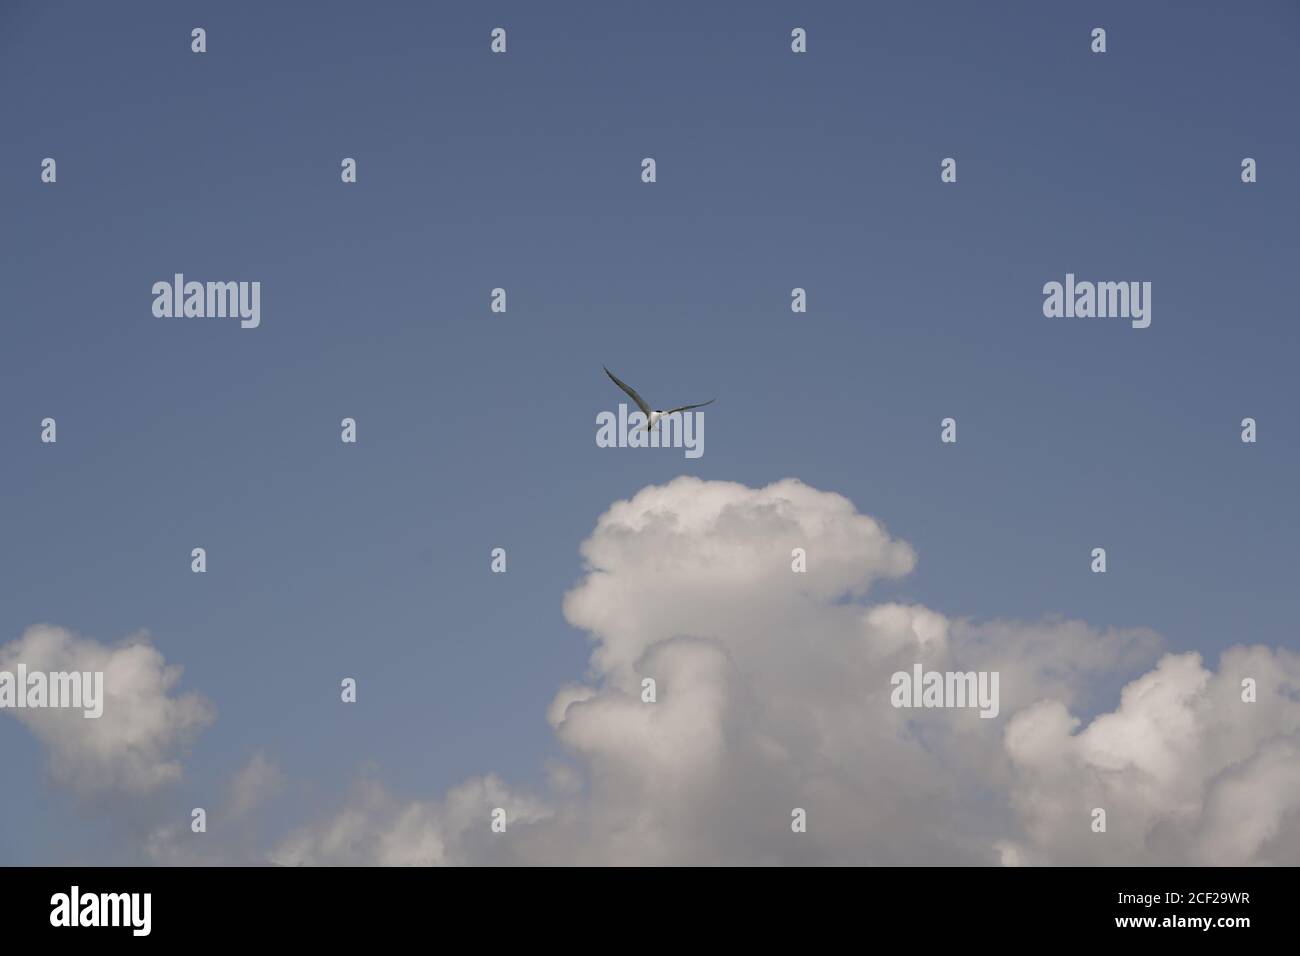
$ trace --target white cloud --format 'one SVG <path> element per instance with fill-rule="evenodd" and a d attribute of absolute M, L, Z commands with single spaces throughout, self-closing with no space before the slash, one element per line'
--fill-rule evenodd
<path fill-rule="evenodd" d="M 998 862 L 998 837 L 1016 825 L 1004 791 L 1011 781 L 1001 739 L 1002 721 L 981 720 L 974 711 L 906 711 L 891 707 L 889 675 L 919 662 L 931 669 L 1000 671 L 1003 713 L 1048 695 L 1070 702 L 1095 675 L 1149 663 L 1159 650 L 1159 638 L 1143 630 L 1101 632 L 1072 621 L 970 623 L 917 605 L 855 603 L 875 581 L 905 575 L 915 563 L 915 553 L 844 499 L 789 479 L 760 489 L 683 477 L 610 507 L 581 549 L 589 564 L 587 576 L 564 600 L 568 619 L 595 636 L 591 686 L 565 688 L 548 715 L 589 779 L 585 803 L 547 823 L 554 840 L 529 846 L 549 861 L 561 860 L 576 845 L 587 862 Z M 790 834 L 790 812 L 796 805 L 809 811 L 809 833 Z M 658 681 L 659 702 L 643 705 L 638 691 L 644 676 Z M 807 574 L 792 573 L 790 551 L 797 546 L 807 551 Z"/>
<path fill-rule="evenodd" d="M 236 772 L 230 783 L 224 814 L 233 819 L 245 817 L 268 800 L 278 795 L 285 785 L 285 775 L 277 765 L 261 752 L 254 754 L 247 763 Z"/>
<path fill-rule="evenodd" d="M 144 839 L 143 852 L 147 861 L 164 866 L 193 866 L 254 865 L 264 862 L 264 853 L 255 812 L 286 789 L 287 777 L 277 764 L 259 751 L 233 774 L 227 786 L 225 797 L 216 808 L 202 807 L 206 810 L 206 829 L 196 834 L 192 828 L 193 816 L 185 815 L 178 819 L 179 809 L 174 807 L 171 815 L 151 828 Z"/>
<path fill-rule="evenodd" d="M 451 790 L 442 801 L 399 801 L 377 782 L 363 781 L 347 807 L 333 818 L 301 829 L 288 837 L 270 855 L 271 862 L 281 865 L 352 865 L 407 866 L 452 865 L 492 861 L 494 844 L 503 849 L 513 828 L 539 820 L 548 812 L 540 804 L 512 792 L 494 775 L 468 781 Z M 499 806 L 507 810 L 506 833 L 493 833 L 490 826 L 492 811 Z"/>
<path fill-rule="evenodd" d="M 45 624 L 29 628 L 19 639 L 0 648 L 0 670 L 14 671 L 21 662 L 29 672 L 104 672 L 104 701 L 102 717 L 87 720 L 79 709 L 5 709 L 7 713 L 22 722 L 47 749 L 50 772 L 55 779 L 83 793 L 110 790 L 139 794 L 178 780 L 183 773 L 177 755 L 215 715 L 210 704 L 196 693 L 173 694 L 182 669 L 165 663 L 162 654 L 141 635 L 113 647 L 79 637 L 66 630 Z"/>
<path fill-rule="evenodd" d="M 1258 647 L 1229 649 L 1214 673 L 1194 654 L 1165 654 L 1162 640 L 1147 629 L 1099 629 L 1070 620 L 972 622 L 908 603 L 861 603 L 873 582 L 909 573 L 915 553 L 842 497 L 788 479 L 758 489 L 688 477 L 645 489 L 608 509 L 582 547 L 588 571 L 563 602 L 567 619 L 595 641 L 587 681 L 560 689 L 546 715 L 571 758 L 545 802 L 511 793 L 495 778 L 469 782 L 440 802 L 400 802 L 370 783 L 335 817 L 305 828 L 283 843 L 273 858 L 285 863 L 768 863 L 957 864 L 1271 862 L 1293 859 L 1300 840 L 1300 675 L 1295 654 Z M 986 721 L 973 710 L 906 710 L 890 706 L 890 675 L 918 663 L 935 670 L 998 670 L 1002 715 Z M 1126 682 L 1118 707 L 1085 723 L 1072 712 Z M 517 823 L 503 840 L 488 838 L 489 805 L 512 806 Z M 1259 702 L 1241 703 L 1238 685 L 1245 675 L 1259 681 Z M 808 811 L 808 833 L 792 834 L 789 815 L 796 806 Z M 1093 806 L 1108 809 L 1108 834 L 1090 832 Z M 791 548 L 807 552 L 807 574 L 791 572 Z M 658 702 L 642 703 L 641 680 L 656 679 Z"/>
<path fill-rule="evenodd" d="M 1171 654 L 1123 689 L 1119 707 L 1078 730 L 1079 722 L 1057 701 L 1043 701 L 1017 713 L 1006 726 L 1006 748 L 1014 766 L 1013 796 L 1029 839 L 1028 857 L 1055 862 L 1130 864 L 1154 863 L 1231 865 L 1292 862 L 1300 839 L 1300 656 L 1287 650 L 1236 646 L 1223 653 L 1218 672 L 1208 671 L 1197 653 Z M 1107 831 L 1100 835 L 1078 822 L 1095 807 L 1106 809 Z M 1258 681 L 1258 701 L 1250 704 L 1241 700 L 1241 680 L 1250 677 Z"/>

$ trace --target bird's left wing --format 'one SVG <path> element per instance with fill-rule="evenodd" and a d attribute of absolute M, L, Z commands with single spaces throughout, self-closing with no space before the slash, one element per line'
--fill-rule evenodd
<path fill-rule="evenodd" d="M 622 381 L 606 368 L 602 366 L 611 380 L 633 400 L 648 420 L 652 413 L 650 407 L 640 395 L 628 385 Z"/>

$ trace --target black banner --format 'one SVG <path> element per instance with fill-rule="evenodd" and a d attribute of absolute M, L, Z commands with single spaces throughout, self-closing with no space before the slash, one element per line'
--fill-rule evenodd
<path fill-rule="evenodd" d="M 762 939 L 775 932 L 805 933 L 817 940 L 844 933 L 852 940 L 923 931 L 918 944 L 961 940 L 992 943 L 1032 932 L 1042 940 L 1098 939 L 1182 946 L 1197 940 L 1230 947 L 1273 938 L 1294 925 L 1294 869 L 993 869 L 847 868 L 825 869 L 238 869 L 12 868 L 1 871 L 5 939 L 52 942 L 75 933 L 78 943 L 275 942 L 334 944 L 347 940 L 371 943 L 433 932 L 449 946 L 460 932 L 480 933 L 482 941 L 576 942 L 593 933 L 662 947 L 679 928 L 702 926 L 709 936 Z"/>

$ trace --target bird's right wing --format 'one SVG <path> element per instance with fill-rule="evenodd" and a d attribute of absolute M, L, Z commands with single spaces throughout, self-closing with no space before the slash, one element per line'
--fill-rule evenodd
<path fill-rule="evenodd" d="M 665 413 L 665 416 L 709 405 L 716 401 L 716 397 L 706 402 L 681 406 L 673 409 Z"/>
<path fill-rule="evenodd" d="M 612 372 L 602 366 L 611 380 L 632 399 L 648 419 L 651 417 L 652 411 L 648 405 L 644 400 L 636 391 L 616 377 Z"/>

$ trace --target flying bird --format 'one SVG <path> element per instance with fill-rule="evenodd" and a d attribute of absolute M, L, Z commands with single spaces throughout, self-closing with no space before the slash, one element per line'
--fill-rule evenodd
<path fill-rule="evenodd" d="M 645 416 L 646 420 L 642 428 L 646 430 L 658 427 L 659 420 L 667 416 L 712 404 L 716 398 L 703 403 L 691 404 L 678 407 L 665 411 L 650 408 L 647 402 L 632 388 L 622 381 L 606 368 L 602 366 L 610 379 L 624 392 L 632 399 Z"/>

